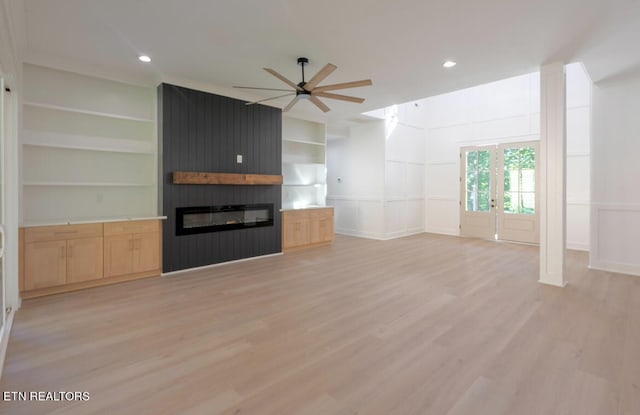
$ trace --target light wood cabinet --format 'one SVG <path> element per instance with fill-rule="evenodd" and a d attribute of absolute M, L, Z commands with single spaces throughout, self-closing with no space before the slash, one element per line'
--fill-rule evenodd
<path fill-rule="evenodd" d="M 147 221 L 133 221 L 129 222 L 105 223 L 105 276 L 109 277 L 129 274 L 152 273 L 160 273 L 160 231 L 159 222 Z"/>
<path fill-rule="evenodd" d="M 282 217 L 283 223 L 283 250 L 288 250 L 298 248 L 324 245 L 332 243 L 334 236 L 334 213 L 333 208 L 329 207 L 317 208 L 283 211 Z"/>
<path fill-rule="evenodd" d="M 309 231 L 310 223 L 308 215 L 304 214 L 304 215 L 298 214 L 301 212 L 283 212 L 283 248 L 285 249 L 292 248 L 309 244 L 310 240 L 310 233 Z"/>
<path fill-rule="evenodd" d="M 146 220 L 70 225 L 48 226 L 21 228 L 21 279 L 20 283 L 22 298 L 30 298 L 45 295 L 151 276 L 159 275 L 161 271 L 161 220 Z"/>
<path fill-rule="evenodd" d="M 71 283 L 99 279 L 103 277 L 102 224 L 85 224 L 81 225 L 69 225 L 26 228 L 24 235 L 24 257 L 24 290 L 32 290 L 60 286 Z"/>
<path fill-rule="evenodd" d="M 330 213 L 325 211 L 314 211 L 310 212 L 310 242 L 314 244 L 326 242 L 332 242 L 334 238 L 334 224 L 333 209 Z"/>
<path fill-rule="evenodd" d="M 138 234 L 134 235 L 133 271 L 137 273 L 160 270 L 161 265 L 160 250 L 160 232 L 152 233 Z"/>
<path fill-rule="evenodd" d="M 25 263 L 25 289 L 28 290 L 51 287 L 61 285 L 66 283 L 66 240 L 60 241 L 33 242 L 25 245 L 25 257 L 29 259 Z"/>
<path fill-rule="evenodd" d="M 132 260 L 133 262 L 132 248 L 133 242 L 130 234 L 125 234 L 123 235 L 114 235 L 105 237 L 104 246 L 104 257 L 105 261 L 104 266 L 105 276 L 110 277 L 112 276 L 128 274 L 133 272 Z"/>
<path fill-rule="evenodd" d="M 93 238 L 86 238 L 67 241 L 67 272 L 66 283 L 72 283 L 95 280 L 103 277 L 103 237 L 95 237 Z"/>

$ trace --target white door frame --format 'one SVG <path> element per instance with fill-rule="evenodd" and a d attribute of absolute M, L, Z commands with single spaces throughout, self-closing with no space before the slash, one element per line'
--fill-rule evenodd
<path fill-rule="evenodd" d="M 534 141 L 505 143 L 497 145 L 466 146 L 460 148 L 460 236 L 473 237 L 532 243 L 539 243 L 540 230 L 539 225 L 539 141 Z M 504 178 L 504 149 L 518 148 L 535 147 L 535 189 L 534 214 L 506 213 L 504 207 Z M 469 199 L 468 190 L 474 192 L 479 189 L 471 189 L 467 183 L 467 175 L 468 155 L 477 151 L 489 152 L 490 191 L 489 206 L 485 203 L 484 210 L 474 206 L 468 211 L 468 204 L 473 202 Z"/>
<path fill-rule="evenodd" d="M 495 169 L 496 168 L 495 159 L 496 145 L 486 145 L 484 146 L 468 146 L 460 148 L 460 232 L 461 236 L 470 237 L 475 237 L 489 239 L 495 239 L 496 229 L 495 198 L 495 184 L 496 180 Z M 471 153 L 479 154 L 479 152 L 488 152 L 488 169 L 476 170 L 477 175 L 484 174 L 488 174 L 489 182 L 488 194 L 483 195 L 482 202 L 479 202 L 481 189 L 467 183 L 467 173 L 468 155 Z M 470 203 L 474 206 L 470 210 L 466 210 Z M 468 197 L 469 190 L 472 194 L 471 198 Z M 476 177 L 476 184 L 479 183 L 478 177 Z"/>
<path fill-rule="evenodd" d="M 496 195 L 496 231 L 499 240 L 504 240 L 539 244 L 540 229 L 539 220 L 539 165 L 538 161 L 539 155 L 539 141 L 529 141 L 527 142 L 505 143 L 497 146 Z M 504 149 L 514 149 L 527 148 L 532 146 L 535 150 L 535 157 L 534 164 L 535 172 L 534 179 L 535 183 L 534 192 L 534 214 L 506 213 L 504 207 Z"/>
<path fill-rule="evenodd" d="M 6 175 L 5 156 L 5 142 L 6 138 L 5 134 L 6 128 L 5 122 L 7 121 L 5 117 L 5 92 L 4 75 L 0 71 L 0 286 L 1 290 L 0 295 L 0 327 L 4 329 L 6 322 L 6 310 L 7 298 L 6 291 L 7 287 L 6 280 L 7 276 L 5 262 L 6 262 L 5 255 L 6 242 L 5 237 L 5 207 L 6 194 L 5 179 Z"/>

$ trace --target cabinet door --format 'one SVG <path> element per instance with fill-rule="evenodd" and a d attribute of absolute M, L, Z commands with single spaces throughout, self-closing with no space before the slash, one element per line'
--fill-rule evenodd
<path fill-rule="evenodd" d="M 287 221 L 285 228 L 285 233 L 284 237 L 285 243 L 285 248 L 295 247 L 304 245 L 308 244 L 310 239 L 309 232 L 309 220 L 306 218 L 296 218 L 294 217 Z"/>
<path fill-rule="evenodd" d="M 58 241 L 36 242 L 25 244 L 25 259 L 24 286 L 25 290 L 30 290 L 51 287 L 65 284 L 66 280 L 66 240 Z"/>
<path fill-rule="evenodd" d="M 324 215 L 316 217 L 311 220 L 311 243 L 318 243 L 331 241 L 333 238 L 333 217 Z"/>
<path fill-rule="evenodd" d="M 74 239 L 67 241 L 67 276 L 66 283 L 72 283 L 93 280 L 102 278 L 103 274 L 103 238 L 99 237 L 90 238 Z"/>
<path fill-rule="evenodd" d="M 160 235 L 156 232 L 133 235 L 134 246 L 133 255 L 133 273 L 156 270 L 160 269 Z"/>
<path fill-rule="evenodd" d="M 133 267 L 133 242 L 132 235 L 128 234 L 123 235 L 115 235 L 104 237 L 104 276 L 109 277 L 129 274 L 132 273 Z"/>

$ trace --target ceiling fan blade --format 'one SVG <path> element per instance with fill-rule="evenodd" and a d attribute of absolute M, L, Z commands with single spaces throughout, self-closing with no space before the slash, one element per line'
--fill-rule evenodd
<path fill-rule="evenodd" d="M 232 86 L 233 88 L 244 89 L 260 90 L 279 91 L 290 91 L 290 89 L 285 89 L 267 88 L 256 87 L 238 86 Z"/>
<path fill-rule="evenodd" d="M 298 101 L 299 100 L 299 96 L 297 96 L 285 107 L 284 107 L 282 111 L 285 112 L 289 111 Z"/>
<path fill-rule="evenodd" d="M 309 100 L 322 110 L 323 112 L 327 112 L 331 109 L 316 97 L 312 95 L 313 96 L 310 96 Z"/>
<path fill-rule="evenodd" d="M 296 84 L 274 70 L 270 68 L 262 68 L 266 71 L 282 81 L 296 90 L 300 91 L 304 90 Z"/>
<path fill-rule="evenodd" d="M 273 100 L 284 97 L 290 96 L 296 93 L 294 92 L 290 92 L 290 93 L 274 97 L 264 99 L 245 103 L 245 105 L 250 105 L 267 101 Z"/>
<path fill-rule="evenodd" d="M 348 82 L 336 84 L 317 87 L 312 91 L 317 92 L 322 92 L 334 90 L 352 88 L 359 87 L 368 86 L 372 85 L 372 82 L 369 78 L 368 80 L 364 80 Z"/>
<path fill-rule="evenodd" d="M 313 95 L 320 97 L 332 99 L 352 102 L 357 103 L 361 103 L 365 101 L 365 99 L 361 98 L 332 93 L 326 92 L 315 92 L 315 90 Z"/>
<path fill-rule="evenodd" d="M 315 75 L 304 85 L 304 89 L 310 91 L 317 85 L 334 71 L 337 69 L 337 66 L 330 63 L 328 63 Z"/>

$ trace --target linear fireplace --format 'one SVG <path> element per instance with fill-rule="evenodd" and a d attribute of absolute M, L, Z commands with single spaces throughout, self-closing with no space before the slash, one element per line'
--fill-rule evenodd
<path fill-rule="evenodd" d="M 245 204 L 243 205 L 225 205 L 194 207 L 184 207 L 176 208 L 176 235 L 183 235 L 214 232 L 228 230 L 270 226 L 274 225 L 274 204 Z"/>

